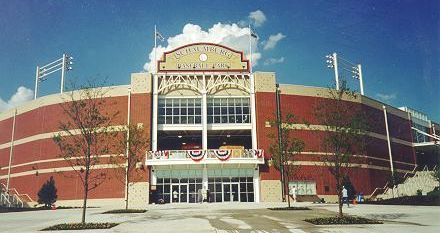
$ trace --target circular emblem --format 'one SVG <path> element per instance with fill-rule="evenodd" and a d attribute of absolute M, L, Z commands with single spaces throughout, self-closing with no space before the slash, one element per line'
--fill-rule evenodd
<path fill-rule="evenodd" d="M 201 53 L 199 57 L 200 61 L 202 61 L 203 62 L 207 60 L 207 58 L 208 58 L 206 54 L 202 53 L 202 55 Z"/>

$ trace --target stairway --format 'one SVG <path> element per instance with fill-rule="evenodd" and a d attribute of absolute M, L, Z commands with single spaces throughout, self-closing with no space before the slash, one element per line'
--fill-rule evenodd
<path fill-rule="evenodd" d="M 29 207 L 29 203 L 34 202 L 27 194 L 20 194 L 15 188 L 11 188 L 7 191 L 6 185 L 2 183 L 0 183 L 0 207 L 15 208 L 22 208 Z"/>
<path fill-rule="evenodd" d="M 376 196 L 376 199 L 389 199 L 394 197 L 409 196 L 413 196 L 418 195 L 418 190 L 422 191 L 422 195 L 426 195 L 428 192 L 433 191 L 435 187 L 439 186 L 439 182 L 437 182 L 433 176 L 435 169 L 430 170 L 426 167 L 420 171 L 416 171 L 413 176 L 409 176 L 405 179 L 403 183 L 396 185 L 392 188 L 387 188 L 383 193 Z"/>

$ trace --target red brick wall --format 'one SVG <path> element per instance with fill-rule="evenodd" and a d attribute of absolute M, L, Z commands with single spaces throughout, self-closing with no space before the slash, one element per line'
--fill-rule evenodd
<path fill-rule="evenodd" d="M 79 199 L 83 198 L 82 184 L 74 171 L 61 172 L 37 173 L 36 171 L 40 169 L 48 169 L 66 167 L 70 166 L 67 162 L 62 160 L 47 162 L 42 161 L 36 163 L 19 166 L 11 169 L 12 176 L 10 182 L 10 187 L 16 188 L 20 193 L 25 193 L 36 199 L 37 193 L 41 186 L 50 176 L 54 176 L 58 190 L 58 200 Z M 56 104 L 42 107 L 17 115 L 16 120 L 15 140 L 37 135 L 44 133 L 49 133 L 59 131 L 59 124 L 61 120 L 67 119 L 60 105 Z M 20 144 L 14 146 L 12 166 L 41 160 L 54 159 L 59 159 L 59 150 L 51 138 L 46 138 Z M 131 101 L 131 123 L 143 123 L 148 139 L 150 138 L 151 106 L 151 94 L 133 94 Z M 90 198 L 111 198 L 116 197 L 120 198 L 124 197 L 124 185 L 116 175 L 115 169 L 99 169 L 93 171 L 100 172 L 106 173 L 106 181 L 94 190 L 90 192 Z M 112 121 L 112 125 L 125 125 L 127 121 L 127 96 L 105 98 L 105 111 L 109 113 L 120 112 Z M 5 143 L 10 141 L 10 134 L 12 127 L 12 118 L 0 121 L 0 132 L 5 132 L 0 135 L 0 144 Z M 0 149 L 0 175 L 7 175 L 8 170 L 9 154 L 9 148 Z M 143 170 L 137 169 L 132 181 L 148 181 L 149 177 L 149 173 L 148 169 L 143 167 Z M 98 163 L 105 164 L 110 163 L 108 158 L 100 158 Z M 31 173 L 22 176 L 14 177 L 14 173 L 19 173 L 26 172 Z M 2 183 L 6 183 L 6 179 L 2 179 Z M 114 149 L 108 153 L 115 153 Z"/>
<path fill-rule="evenodd" d="M 277 132 L 276 127 L 266 127 L 266 122 L 268 122 L 276 120 L 276 97 L 275 93 L 263 92 L 257 92 L 255 96 L 256 100 L 256 108 L 257 112 L 256 116 L 257 124 L 257 137 L 258 147 L 266 151 L 265 156 L 266 162 L 271 157 L 268 151 L 271 143 L 274 143 L 272 139 L 268 136 L 272 134 L 276 136 Z M 260 171 L 261 179 L 266 180 L 275 180 L 280 179 L 280 173 L 273 166 L 269 166 L 267 162 L 265 164 L 260 166 Z"/>
<path fill-rule="evenodd" d="M 353 158 L 352 163 L 363 164 L 382 167 L 385 170 L 381 170 L 370 168 L 350 168 L 348 172 L 352 182 L 358 192 L 364 192 L 364 194 L 371 194 L 376 187 L 383 187 L 390 175 L 389 167 L 387 142 L 388 141 L 368 136 L 366 150 L 363 154 L 372 158 L 359 157 Z M 304 123 L 311 124 L 320 124 L 315 116 L 315 109 L 318 104 L 326 104 L 330 105 L 333 100 L 324 98 L 293 95 L 281 95 L 281 112 L 283 116 L 289 113 L 293 113 L 298 119 L 300 124 Z M 275 93 L 256 93 L 258 146 L 266 151 L 266 158 L 270 158 L 269 147 L 271 140 L 266 136 L 272 133 L 276 135 L 276 127 L 265 128 L 265 122 L 276 118 L 276 108 Z M 316 181 L 318 194 L 335 194 L 335 182 L 333 177 L 329 172 L 327 167 L 315 165 L 301 165 L 298 171 L 293 179 L 300 180 L 312 180 Z M 412 170 L 415 164 L 414 153 L 412 146 L 392 142 L 392 150 L 395 169 Z M 368 130 L 386 136 L 383 111 L 361 104 L 347 101 L 346 103 L 349 108 L 363 108 L 372 127 Z M 291 135 L 301 139 L 305 142 L 305 152 L 326 152 L 322 145 L 322 141 L 326 132 L 320 131 L 297 130 Z M 388 120 L 391 136 L 405 141 L 412 142 L 410 125 L 410 121 L 392 114 L 388 112 Z M 272 166 L 265 165 L 260 167 L 261 175 L 261 179 L 265 180 L 270 179 L 279 179 L 279 172 Z M 296 157 L 296 161 L 311 162 L 319 162 L 322 155 L 307 154 L 303 154 Z M 328 185 L 331 190 L 325 193 L 324 187 Z M 404 162 L 410 164 L 399 163 L 397 162 Z"/>

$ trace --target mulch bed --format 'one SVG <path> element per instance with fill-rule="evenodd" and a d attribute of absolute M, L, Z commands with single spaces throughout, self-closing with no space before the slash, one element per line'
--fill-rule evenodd
<path fill-rule="evenodd" d="M 282 211 L 298 210 L 311 210 L 310 208 L 306 207 L 279 207 L 275 208 L 268 208 L 269 210 Z"/>
<path fill-rule="evenodd" d="M 148 210 L 142 209 L 115 209 L 117 210 L 112 210 L 101 213 L 104 214 L 113 214 L 130 213 L 144 213 Z"/>
<path fill-rule="evenodd" d="M 65 223 L 63 224 L 59 224 L 42 229 L 42 231 L 64 230 L 78 230 L 97 229 L 108 229 L 113 227 L 119 225 L 119 223 Z"/>
<path fill-rule="evenodd" d="M 323 217 L 317 218 L 305 219 L 304 221 L 317 225 L 338 225 L 357 224 L 383 224 L 383 222 L 376 220 L 353 216 L 345 216 L 341 217 L 337 216 L 333 216 L 331 217 Z"/>

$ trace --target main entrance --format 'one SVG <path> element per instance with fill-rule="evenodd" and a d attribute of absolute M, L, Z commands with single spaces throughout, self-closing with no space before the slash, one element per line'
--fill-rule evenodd
<path fill-rule="evenodd" d="M 187 203 L 188 201 L 188 194 L 189 196 L 188 189 L 188 185 L 186 184 L 172 184 L 171 203 Z"/>
<path fill-rule="evenodd" d="M 235 202 L 239 201 L 239 183 L 223 183 L 223 202 Z"/>
<path fill-rule="evenodd" d="M 255 198 L 254 183 L 254 168 L 244 167 L 244 165 L 240 168 L 229 167 L 224 165 L 223 169 L 211 166 L 204 173 L 202 168 L 194 166 L 190 167 L 176 166 L 171 169 L 160 169 L 161 167 L 155 169 L 154 174 L 156 176 L 154 185 L 155 190 L 153 191 L 151 200 L 157 203 L 161 201 L 167 203 L 197 203 L 201 194 L 206 190 L 208 202 L 254 202 Z"/>

